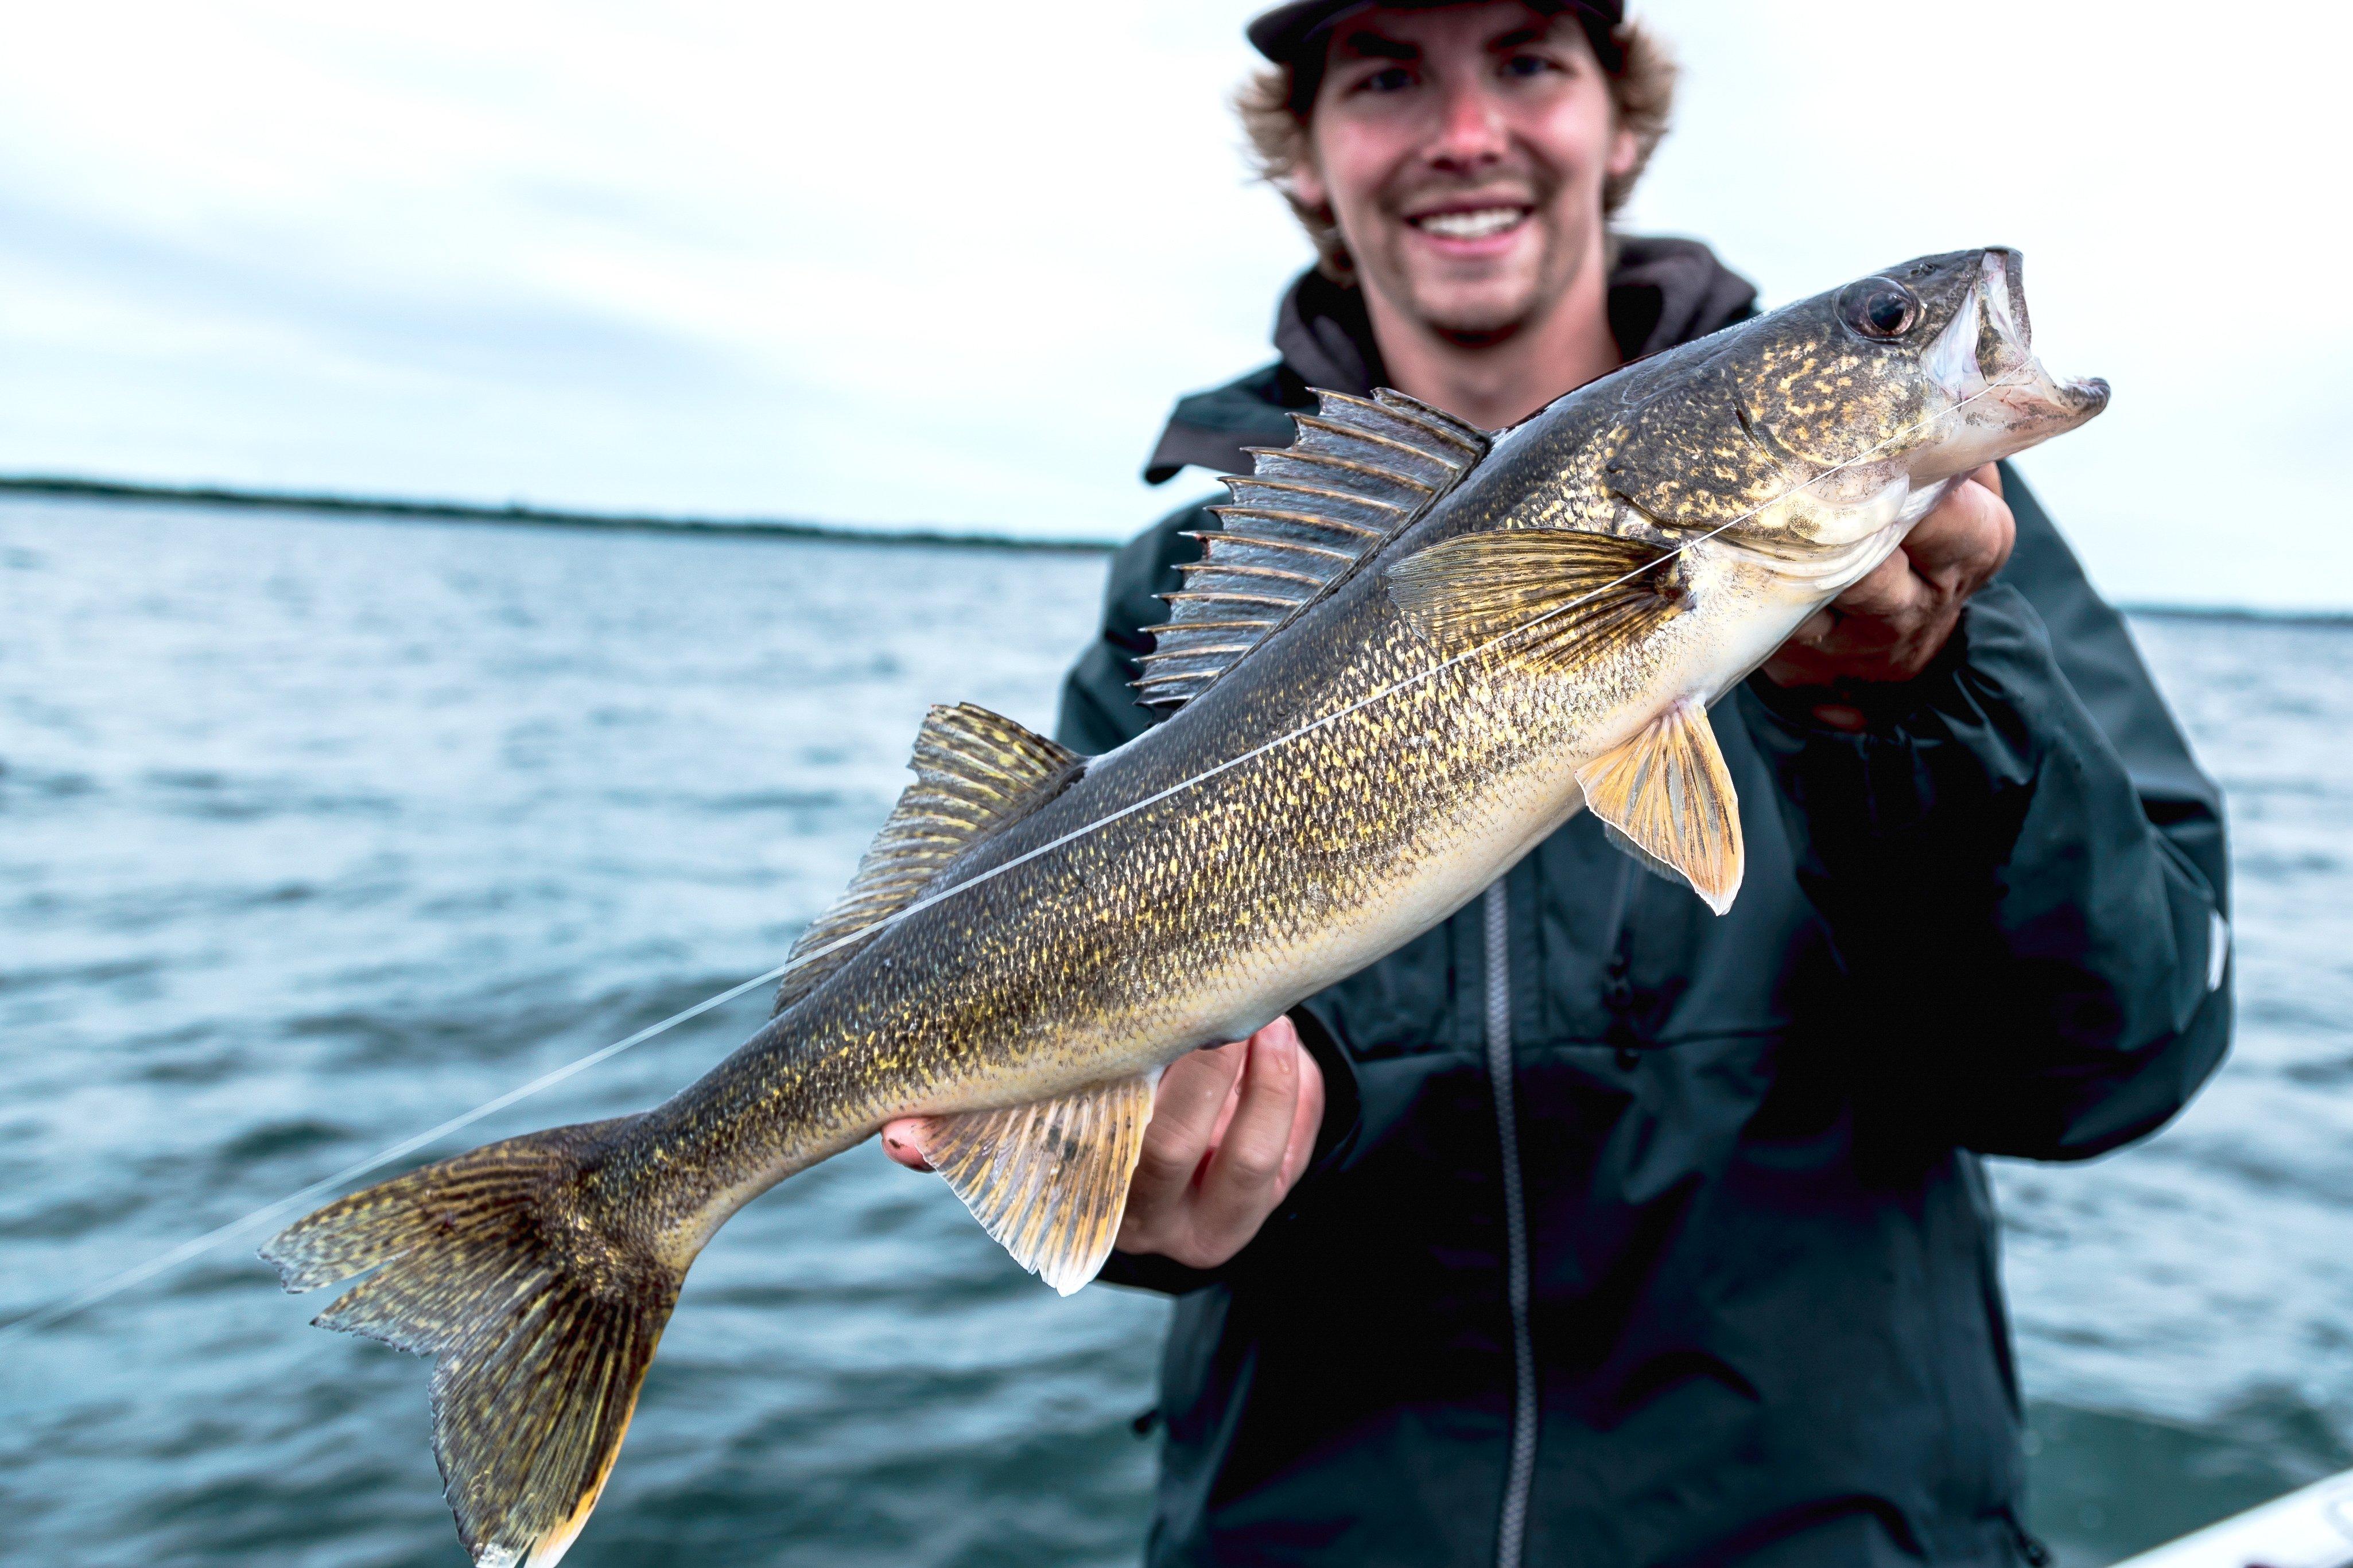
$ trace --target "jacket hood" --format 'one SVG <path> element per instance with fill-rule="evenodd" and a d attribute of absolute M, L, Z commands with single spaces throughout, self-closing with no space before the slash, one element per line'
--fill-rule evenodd
<path fill-rule="evenodd" d="M 1177 403 L 1143 473 L 1148 483 L 1161 484 L 1189 464 L 1221 473 L 1247 473 L 1251 466 L 1247 447 L 1288 445 L 1294 435 L 1290 414 L 1314 405 L 1311 387 L 1366 395 L 1387 379 L 1359 287 L 1337 283 L 1313 268 L 1290 285 L 1278 309 L 1271 339 L 1282 358 L 1217 388 L 1187 395 Z M 1624 237 L 1619 240 L 1608 293 L 1607 313 L 1621 355 L 1629 361 L 1696 339 L 1756 313 L 1756 287 L 1724 266 L 1704 244 L 1679 238 Z"/>

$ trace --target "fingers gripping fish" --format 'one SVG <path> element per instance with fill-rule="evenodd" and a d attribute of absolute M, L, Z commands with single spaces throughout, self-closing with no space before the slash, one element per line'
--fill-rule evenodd
<path fill-rule="evenodd" d="M 935 708 L 917 737 L 910 785 L 838 905 L 805 932 L 768 1025 L 704 1077 L 646 1113 L 509 1139 L 354 1194 L 296 1223 L 263 1248 L 291 1290 L 366 1274 L 316 1320 L 434 1356 L 435 1446 L 461 1536 L 479 1564 L 551 1564 L 576 1537 L 603 1488 L 686 1269 L 722 1224 L 753 1196 L 905 1116 L 923 1117 L 923 1153 L 1013 1258 L 1066 1294 L 1092 1279 L 1112 1247 L 1161 1067 L 1199 1045 L 1239 1038 L 1443 921 L 1579 809 L 1595 811 L 1621 847 L 1724 911 L 1738 891 L 1743 858 L 1737 804 L 1706 712 L 1812 612 L 1881 562 L 1964 473 L 2087 420 L 2106 402 L 2104 384 L 2054 382 L 2033 359 L 2016 253 L 1994 248 L 1926 258 L 1624 368 L 1494 436 L 1398 394 L 1323 397 L 1288 449 L 1261 451 L 1191 567 L 1136 685 L 1168 721 L 1090 761 L 977 707 Z"/>

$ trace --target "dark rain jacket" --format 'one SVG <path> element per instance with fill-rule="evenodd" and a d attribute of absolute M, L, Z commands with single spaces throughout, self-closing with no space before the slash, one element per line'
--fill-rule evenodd
<path fill-rule="evenodd" d="M 1930 671 L 1887 694 L 1864 734 L 1823 731 L 1759 677 L 1719 704 L 1714 721 L 1741 801 L 1746 880 L 1727 916 L 1636 867 L 1582 814 L 1533 852 L 1483 900 L 1301 1009 L 1330 1095 L 1314 1161 L 1288 1202 L 1235 1260 L 1210 1273 L 1116 1256 L 1105 1277 L 1177 1294 L 1162 1373 L 1163 1462 L 1148 1553 L 1152 1564 L 1489 1564 L 1524 1521 L 1526 1563 L 1561 1566 L 2010 1564 L 2040 1557 L 2021 1524 L 2021 1420 L 1983 1156 L 2080 1160 L 2144 1136 L 2177 1112 L 2220 1062 L 2230 1029 L 2225 851 L 2220 795 L 2193 761 L 2120 623 L 2014 472 L 2015 555 Z M 1246 445 L 1284 445 L 1311 384 L 1363 394 L 1381 377 L 1359 296 L 1310 274 L 1287 295 L 1275 331 L 1281 363 L 1179 403 L 1147 472 L 1247 471 Z M 1190 507 L 1141 534 L 1113 563 L 1103 633 L 1069 678 L 1059 737 L 1099 753 L 1151 722 L 1127 689 L 1194 530 L 1218 522 Z M 1672 346 L 1753 314 L 1753 290 L 1694 244 L 1627 240 L 1612 274 L 1609 321 L 1628 356 Z"/>

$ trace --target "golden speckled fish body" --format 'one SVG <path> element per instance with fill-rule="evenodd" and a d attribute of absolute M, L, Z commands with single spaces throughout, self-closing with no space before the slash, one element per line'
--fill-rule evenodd
<path fill-rule="evenodd" d="M 1325 399 L 1288 450 L 1262 454 L 1175 604 L 1138 687 L 1173 716 L 1117 752 L 1084 761 L 980 709 L 935 709 L 918 741 L 912 784 L 841 902 L 805 934 L 771 1023 L 708 1075 L 645 1115 L 511 1140 L 357 1194 L 300 1222 L 264 1248 L 296 1289 L 376 1268 L 320 1320 L 438 1354 L 436 1439 L 462 1535 L 480 1563 L 552 1563 L 588 1516 L 686 1266 L 726 1217 L 760 1191 L 903 1116 L 924 1117 L 923 1151 L 993 1237 L 1065 1292 L 1091 1279 L 1112 1244 L 1159 1068 L 1193 1047 L 1240 1037 L 1447 918 L 1579 808 L 1592 808 L 1624 849 L 1724 910 L 1740 880 L 1738 813 L 1705 711 L 1819 605 L 1879 563 L 1962 473 L 2096 413 L 2105 386 L 2053 382 L 2031 357 L 2015 254 L 1996 249 L 1923 258 L 1620 371 L 1493 438 L 1400 395 Z"/>
<path fill-rule="evenodd" d="M 1579 806 L 1574 764 L 1696 663 L 1696 625 L 1662 627 L 1601 655 L 1579 679 L 1521 676 L 1502 658 L 1472 658 L 1430 676 L 1442 657 L 1392 600 L 1377 562 L 1153 731 L 1102 759 L 1039 809 L 978 845 L 942 873 L 953 884 L 1068 837 L 1070 842 L 892 926 L 773 1026 L 775 1049 L 741 1059 L 741 1081 L 708 1079 L 681 1119 L 715 1128 L 772 1103 L 803 1108 L 791 1143 L 755 1134 L 708 1159 L 712 1179 L 754 1192 L 787 1167 L 869 1136 L 884 1119 L 1045 1100 L 1092 1082 L 1152 1069 L 1200 1045 L 1239 1037 L 1445 919 Z M 1467 495 L 1398 539 L 1384 558 L 1489 523 Z M 1198 786 L 1184 782 L 1232 758 L 1247 758 Z M 704 1089 L 726 1094 L 728 1110 L 701 1100 Z"/>

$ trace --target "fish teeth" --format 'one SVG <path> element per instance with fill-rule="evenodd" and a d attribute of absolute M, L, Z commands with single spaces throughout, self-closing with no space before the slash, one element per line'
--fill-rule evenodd
<path fill-rule="evenodd" d="M 1467 239 L 1486 237 L 1514 226 L 1525 217 L 1525 208 L 1505 205 L 1480 209 L 1433 214 L 1411 221 L 1427 232 L 1442 237 Z"/>

